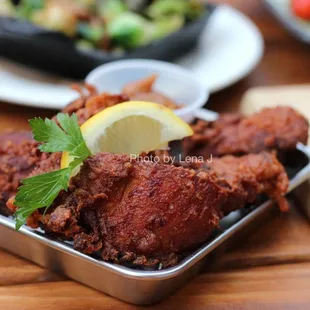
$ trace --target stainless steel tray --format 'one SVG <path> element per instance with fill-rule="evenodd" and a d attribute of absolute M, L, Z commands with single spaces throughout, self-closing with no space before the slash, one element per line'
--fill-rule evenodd
<path fill-rule="evenodd" d="M 110 295 L 133 304 L 151 304 L 160 301 L 183 285 L 201 269 L 208 261 L 219 257 L 235 240 L 240 238 L 240 234 L 248 233 L 249 229 L 253 229 L 258 225 L 277 208 L 268 200 L 258 207 L 234 212 L 221 221 L 221 229 L 214 233 L 213 237 L 204 245 L 187 257 L 177 266 L 163 270 L 153 271 L 136 270 L 102 261 L 75 251 L 69 243 L 54 240 L 45 236 L 43 231 L 22 227 L 19 232 L 15 232 L 13 219 L 0 216 L 0 247 L 6 250 L 56 272 L 64 274 L 70 278 Z M 290 181 L 289 192 L 310 178 L 310 152 L 303 144 L 297 147 L 304 159 L 304 166 Z"/>

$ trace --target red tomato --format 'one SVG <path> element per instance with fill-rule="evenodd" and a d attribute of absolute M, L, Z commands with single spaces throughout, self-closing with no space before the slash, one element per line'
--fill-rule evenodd
<path fill-rule="evenodd" d="M 292 8 L 295 15 L 303 19 L 310 20 L 310 0 L 292 0 Z"/>

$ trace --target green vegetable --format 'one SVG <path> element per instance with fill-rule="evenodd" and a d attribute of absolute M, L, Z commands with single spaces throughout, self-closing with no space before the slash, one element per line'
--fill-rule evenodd
<path fill-rule="evenodd" d="M 142 12 L 144 8 L 148 5 L 149 0 L 123 0 L 123 1 L 128 9 L 131 11 L 138 12 Z"/>
<path fill-rule="evenodd" d="M 105 32 L 104 27 L 100 25 L 90 25 L 89 23 L 83 22 L 85 23 L 79 23 L 78 26 L 78 32 L 82 38 L 83 38 L 91 42 L 96 43 L 100 41 L 103 37 Z"/>
<path fill-rule="evenodd" d="M 186 13 L 186 17 L 190 20 L 194 20 L 200 17 L 205 11 L 205 7 L 202 3 L 197 0 L 193 0 L 189 1 L 189 6 Z M 206 1 L 205 4 L 206 6 Z"/>
<path fill-rule="evenodd" d="M 147 10 L 148 15 L 154 19 L 163 17 L 169 15 L 185 15 L 186 12 L 188 8 L 188 0 L 157 0 L 152 3 Z"/>
<path fill-rule="evenodd" d="M 18 17 L 29 19 L 31 18 L 33 13 L 37 10 L 44 8 L 45 2 L 45 0 L 22 0 L 18 6 L 17 9 L 17 13 Z"/>
<path fill-rule="evenodd" d="M 191 20 L 200 16 L 204 10 L 204 6 L 196 0 L 157 0 L 152 3 L 147 10 L 147 14 L 154 19 L 161 18 L 173 15 L 183 16 Z"/>
<path fill-rule="evenodd" d="M 71 169 L 69 168 L 64 169 L 48 173 L 23 180 L 22 185 L 19 189 L 14 203 L 19 207 L 15 213 L 16 227 L 17 231 L 22 225 L 26 223 L 27 218 L 35 211 L 40 208 L 44 207 L 48 208 L 50 206 L 61 190 L 67 190 L 68 186 L 69 179 L 71 174 Z"/>
<path fill-rule="evenodd" d="M 175 31 L 179 30 L 186 22 L 197 19 L 203 14 L 205 10 L 201 0 L 83 0 L 21 0 L 18 6 L 12 6 L 11 0 L 0 0 L 5 3 L 0 6 L 0 15 L 14 16 L 28 20 L 39 26 L 55 31 L 61 32 L 75 40 L 77 46 L 84 49 L 97 48 L 101 49 L 105 48 L 110 52 L 119 49 L 123 51 L 145 45 L 153 41 L 164 37 Z M 110 39 L 103 42 L 106 44 L 101 44 L 103 38 Z"/>
<path fill-rule="evenodd" d="M 74 159 L 68 168 L 63 169 L 25 179 L 22 182 L 22 186 L 19 187 L 14 203 L 18 208 L 15 214 L 16 226 L 17 231 L 25 222 L 27 218 L 36 210 L 43 207 L 48 209 L 61 190 L 67 190 L 70 177 L 74 169 L 90 156 L 91 154 L 83 138 L 76 115 L 69 116 L 65 114 L 60 113 L 56 116 L 60 126 L 54 121 L 48 119 L 36 118 L 29 121 L 35 140 L 41 142 L 45 142 L 39 147 L 41 151 L 48 152 L 52 152 L 67 151 Z"/>
<path fill-rule="evenodd" d="M 119 15 L 128 10 L 122 0 L 100 0 L 97 5 L 99 6 L 99 13 L 102 18 L 104 18 L 105 22 L 109 22 Z"/>
<path fill-rule="evenodd" d="M 152 39 L 153 40 L 159 39 L 164 37 L 182 28 L 185 22 L 183 17 L 178 15 L 176 15 L 168 18 L 166 18 L 160 19 L 154 22 L 154 29 Z"/>
<path fill-rule="evenodd" d="M 77 5 L 77 7 L 81 7 L 82 8 L 90 11 L 91 12 L 95 12 L 96 6 L 96 4 L 97 0 L 75 0 L 75 1 Z"/>
<path fill-rule="evenodd" d="M 24 6 L 26 6 L 30 7 L 35 10 L 36 9 L 40 9 L 44 7 L 45 1 L 46 0 L 22 0 L 22 4 L 23 2 Z"/>
<path fill-rule="evenodd" d="M 113 19 L 107 26 L 108 34 L 116 44 L 118 44 L 126 48 L 133 48 L 147 43 L 151 39 L 149 35 L 149 31 L 151 28 L 149 23 L 146 19 L 139 15 L 131 12 L 126 12 Z"/>

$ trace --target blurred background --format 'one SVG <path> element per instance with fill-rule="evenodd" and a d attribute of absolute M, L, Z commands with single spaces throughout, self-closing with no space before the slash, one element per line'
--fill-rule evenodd
<path fill-rule="evenodd" d="M 308 59 L 310 39 L 309 0 L 268 0 L 260 1 L 216 0 L 210 1 L 190 0 L 37 0 L 1 0 L 0 15 L 0 100 L 25 106 L 49 109 L 60 109 L 77 96 L 68 85 L 83 80 L 90 71 L 102 64 L 123 59 L 148 58 L 173 62 L 191 71 L 206 87 L 212 95 L 208 107 L 219 111 L 238 109 L 238 105 L 244 92 L 253 86 L 266 86 L 307 83 L 309 79 L 310 63 Z"/>

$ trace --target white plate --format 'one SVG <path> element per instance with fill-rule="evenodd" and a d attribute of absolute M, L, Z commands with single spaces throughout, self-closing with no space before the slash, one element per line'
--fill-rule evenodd
<path fill-rule="evenodd" d="M 222 6 L 217 8 L 210 20 L 205 32 L 202 37 L 197 49 L 193 52 L 177 62 L 179 64 L 193 71 L 196 75 L 208 88 L 210 93 L 216 92 L 233 84 L 245 77 L 253 70 L 262 58 L 264 50 L 264 43 L 263 38 L 257 27 L 253 23 L 253 22 L 240 12 L 228 6 Z"/>
<path fill-rule="evenodd" d="M 244 15 L 231 7 L 225 6 L 219 6 L 212 16 L 206 29 L 196 49 L 185 57 L 175 62 L 193 71 L 196 75 L 206 86 L 211 93 L 227 87 L 243 78 L 253 70 L 260 60 L 263 54 L 264 46 L 262 36 L 254 24 Z M 76 97 L 76 93 L 71 90 L 68 86 L 71 82 L 44 74 L 28 68 L 2 61 L 0 61 L 0 100 L 6 101 L 23 105 L 56 109 L 61 109 L 72 100 Z"/>
<path fill-rule="evenodd" d="M 218 118 L 218 114 L 202 108 L 207 102 L 209 97 L 208 89 L 205 86 L 192 72 L 177 65 L 162 61 L 146 59 L 130 59 L 128 60 L 122 60 L 99 66 L 88 75 L 85 79 L 86 83 L 94 86 L 100 92 L 105 92 L 120 93 L 127 84 L 144 78 L 154 74 L 158 76 L 154 85 L 154 90 L 163 94 L 172 99 L 177 103 L 183 106 L 174 111 L 177 115 L 187 122 L 192 122 L 195 117 L 210 121 Z"/>
<path fill-rule="evenodd" d="M 280 22 L 296 37 L 306 43 L 310 44 L 310 22 L 302 19 L 295 16 L 292 10 L 291 4 L 291 0 L 265 0 L 266 5 Z"/>

